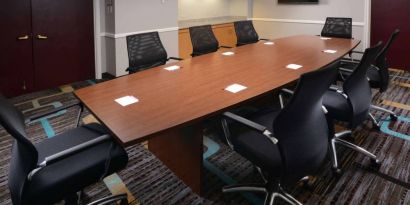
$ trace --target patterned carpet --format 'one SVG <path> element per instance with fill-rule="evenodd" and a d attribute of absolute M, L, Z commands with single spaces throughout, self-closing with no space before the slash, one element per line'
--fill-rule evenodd
<path fill-rule="evenodd" d="M 375 153 L 383 162 L 378 172 L 368 168 L 369 159 L 348 150 L 342 148 L 338 150 L 343 173 L 339 178 L 334 177 L 330 169 L 330 161 L 326 162 L 316 177 L 311 180 L 309 186 L 298 185 L 290 192 L 304 204 L 410 204 L 410 94 L 410 73 L 397 70 L 391 70 L 393 83 L 385 94 L 376 93 L 374 97 L 374 103 L 393 110 L 399 114 L 401 118 L 396 122 L 390 122 L 386 113 L 372 111 L 378 118 L 383 120 L 382 131 L 372 130 L 370 120 L 354 131 L 355 142 Z M 115 193 L 119 190 L 128 191 L 130 204 L 262 204 L 263 196 L 246 193 L 242 194 L 222 194 L 221 189 L 224 185 L 242 182 L 260 182 L 260 178 L 249 162 L 229 149 L 216 132 L 208 131 L 204 137 L 204 144 L 206 148 L 204 152 L 204 188 L 205 192 L 202 198 L 195 194 L 150 152 L 142 144 L 127 148 L 130 160 L 126 169 L 109 177 L 85 190 L 84 203 Z M 91 85 L 94 81 L 87 81 L 70 85 L 17 97 L 10 100 L 21 110 L 28 115 L 64 105 L 76 100 L 71 92 L 76 89 Z M 32 123 L 27 126 L 27 132 L 32 142 L 37 143 L 46 138 L 63 132 L 74 127 L 77 111 L 75 107 Z M 7 183 L 7 179 L 12 139 L 0 126 L 0 183 L 0 204 L 11 204 Z M 84 124 L 95 119 L 86 110 L 82 115 Z"/>

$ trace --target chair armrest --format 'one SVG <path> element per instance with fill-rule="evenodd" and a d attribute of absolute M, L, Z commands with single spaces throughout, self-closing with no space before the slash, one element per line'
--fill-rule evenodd
<path fill-rule="evenodd" d="M 329 114 L 328 113 L 328 111 L 326 107 L 322 105 L 322 109 L 325 115 Z"/>
<path fill-rule="evenodd" d="M 35 120 L 37 120 L 41 118 L 45 117 L 63 110 L 65 110 L 69 108 L 78 106 L 79 107 L 82 109 L 83 109 L 83 105 L 79 101 L 71 104 L 56 108 L 46 112 L 37 114 L 30 116 L 29 116 L 25 118 L 25 122 L 26 124 Z"/>
<path fill-rule="evenodd" d="M 351 51 L 350 53 L 364 54 L 364 52 L 358 51 Z"/>
<path fill-rule="evenodd" d="M 227 49 L 233 48 L 233 47 L 221 45 L 221 46 L 218 47 L 221 48 L 229 48 Z"/>
<path fill-rule="evenodd" d="M 166 60 L 168 61 L 169 60 L 178 60 L 179 61 L 184 60 L 184 59 L 176 57 L 170 57 Z"/>
<path fill-rule="evenodd" d="M 331 85 L 329 89 L 330 90 L 336 92 L 341 95 L 346 99 L 348 99 L 347 93 L 346 95 L 342 90 L 341 91 L 339 87 L 332 85 Z"/>
<path fill-rule="evenodd" d="M 350 63 L 358 63 L 356 64 L 360 63 L 360 59 L 355 59 L 351 56 L 348 57 L 350 58 L 343 58 L 340 60 L 341 62 Z"/>
<path fill-rule="evenodd" d="M 355 59 L 343 58 L 339 61 L 342 63 L 357 64 L 361 63 L 360 62 L 360 60 Z"/>
<path fill-rule="evenodd" d="M 329 88 L 329 90 L 334 91 L 340 90 L 340 88 L 336 85 L 331 85 Z"/>
<path fill-rule="evenodd" d="M 355 53 L 355 54 L 359 54 L 363 55 L 364 53 L 365 52 L 357 51 L 350 51 L 348 55 L 349 55 L 350 59 L 350 60 L 354 61 L 358 61 L 358 60 L 353 58 L 352 54 Z"/>
<path fill-rule="evenodd" d="M 353 73 L 354 70 L 349 69 L 347 68 L 339 67 L 338 70 L 339 76 L 340 74 L 341 81 L 343 81 L 343 83 L 346 79 L 345 75 L 347 75 L 347 73 L 351 73 L 349 74 Z"/>
<path fill-rule="evenodd" d="M 353 73 L 353 70 L 341 67 L 337 68 L 340 70 L 338 71 L 348 72 L 349 73 Z"/>
<path fill-rule="evenodd" d="M 55 163 L 71 156 L 91 147 L 98 145 L 104 142 L 112 139 L 110 135 L 106 134 L 105 134 L 89 141 L 83 143 L 67 149 L 47 157 L 46 157 L 44 161 L 39 164 L 37 168 L 31 171 L 28 176 L 28 179 L 31 180 L 33 176 L 43 168 L 47 166 Z"/>
<path fill-rule="evenodd" d="M 284 88 L 279 91 L 285 93 L 292 95 L 294 94 L 294 91 L 291 90 L 286 88 Z"/>
<path fill-rule="evenodd" d="M 279 101 L 281 109 L 283 109 L 285 107 L 283 98 L 282 94 L 284 93 L 292 95 L 294 94 L 294 91 L 291 90 L 286 88 L 284 88 L 280 90 L 279 95 Z"/>
<path fill-rule="evenodd" d="M 261 125 L 247 119 L 233 113 L 229 112 L 225 112 L 224 114 L 223 112 L 223 116 L 230 119 L 240 123 L 258 132 L 262 133 L 266 131 L 267 129 L 265 126 Z"/>
<path fill-rule="evenodd" d="M 274 137 L 273 137 L 271 132 L 264 126 L 254 122 L 242 117 L 230 112 L 225 112 L 224 114 L 223 112 L 223 117 L 233 120 L 242 124 L 251 129 L 256 131 L 265 136 L 274 144 L 278 144 L 278 140 Z"/>
<path fill-rule="evenodd" d="M 90 203 L 87 205 L 106 205 L 114 203 L 112 202 L 116 202 L 120 201 L 120 204 L 118 205 L 124 205 L 128 204 L 127 198 L 127 194 L 126 193 L 122 193 L 124 194 L 120 194 L 106 197 L 103 198 Z"/>
<path fill-rule="evenodd" d="M 380 68 L 377 66 L 373 64 L 372 63 L 371 68 L 374 68 L 378 71 L 380 71 Z"/>

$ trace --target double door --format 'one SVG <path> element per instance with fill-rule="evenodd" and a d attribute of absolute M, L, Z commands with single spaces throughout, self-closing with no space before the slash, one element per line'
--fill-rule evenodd
<path fill-rule="evenodd" d="M 0 39 L 0 93 L 8 97 L 15 96 L 29 92 L 50 88 L 74 82 L 94 78 L 94 41 L 93 18 L 93 0 L 2 0 L 2 5 L 0 8 L 0 26 L 1 30 Z"/>
<path fill-rule="evenodd" d="M 410 0 L 373 0 L 371 4 L 372 4 L 372 8 L 371 15 L 372 13 L 371 24 L 371 44 L 374 45 L 379 41 L 386 43 L 389 37 L 393 31 L 397 28 L 401 30 L 401 31 L 396 40 L 392 45 L 389 51 L 388 56 L 388 61 L 389 65 L 393 68 L 404 69 L 410 72 L 410 59 L 408 55 L 410 47 L 410 28 L 409 24 L 410 18 L 409 12 L 410 8 Z"/>

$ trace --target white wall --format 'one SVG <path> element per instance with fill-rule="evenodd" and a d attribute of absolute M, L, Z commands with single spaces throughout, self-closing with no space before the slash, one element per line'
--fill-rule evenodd
<path fill-rule="evenodd" d="M 232 16 L 248 16 L 248 0 L 230 0 L 229 13 Z"/>
<path fill-rule="evenodd" d="M 229 10 L 229 0 L 179 0 L 178 9 L 179 20 L 199 19 L 206 18 L 211 18 L 215 17 L 228 16 Z"/>
<path fill-rule="evenodd" d="M 314 20 L 323 20 L 329 16 L 345 16 L 352 17 L 353 21 L 360 22 L 364 20 L 363 14 L 364 8 L 364 0 L 319 0 L 320 4 L 278 4 L 276 0 L 253 0 L 254 18 L 274 18 L 278 19 L 286 17 L 288 19 L 298 19 L 305 20 L 303 19 Z"/>
<path fill-rule="evenodd" d="M 179 0 L 178 9 L 179 20 L 185 20 L 198 19 L 219 17 L 232 16 L 247 16 L 248 10 L 247 11 L 248 6 L 247 4 L 248 0 Z"/>
<path fill-rule="evenodd" d="M 278 4 L 276 0 L 249 0 L 253 2 L 252 17 L 254 21 L 255 27 L 262 38 L 277 38 L 287 36 L 304 34 L 315 35 L 319 35 L 326 17 L 349 17 L 353 18 L 353 37 L 362 41 L 362 46 L 366 45 L 368 40 L 367 33 L 367 14 L 366 0 L 320 0 L 318 4 L 303 4 L 299 5 L 291 4 Z"/>
<path fill-rule="evenodd" d="M 160 37 L 169 56 L 178 56 L 178 0 L 103 0 L 99 0 L 102 1 L 100 11 L 100 20 L 104 23 L 100 26 L 101 46 L 101 73 L 107 72 L 115 76 L 127 75 L 126 69 L 128 66 L 128 56 L 126 44 L 126 36 L 134 34 L 155 31 L 159 31 Z M 112 2 L 113 6 L 112 10 L 108 9 L 106 5 Z"/>
<path fill-rule="evenodd" d="M 165 3 L 161 3 L 161 0 L 116 0 L 115 9 L 115 29 L 116 33 L 125 33 L 139 31 L 149 30 L 163 28 L 174 27 L 178 25 L 178 0 L 165 0 Z"/>

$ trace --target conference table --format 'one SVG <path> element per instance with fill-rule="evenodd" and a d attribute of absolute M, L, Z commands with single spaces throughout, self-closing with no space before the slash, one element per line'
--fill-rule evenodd
<path fill-rule="evenodd" d="M 318 36 L 301 35 L 271 40 L 274 44 L 263 41 L 175 62 L 104 82 L 74 91 L 75 95 L 102 124 L 106 126 L 117 141 L 124 147 L 147 141 L 149 150 L 154 154 L 195 192 L 201 195 L 202 162 L 203 146 L 202 132 L 204 120 L 212 116 L 216 116 L 222 112 L 282 87 L 297 80 L 301 74 L 319 69 L 343 57 L 355 48 L 361 41 L 353 39 L 325 38 Z M 239 84 L 247 88 L 237 93 L 228 92 L 224 89 L 231 84 Z M 297 69 L 288 68 L 289 63 L 303 66 Z M 127 99 L 121 103 L 133 103 L 125 106 L 118 104 L 119 99 Z"/>

